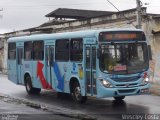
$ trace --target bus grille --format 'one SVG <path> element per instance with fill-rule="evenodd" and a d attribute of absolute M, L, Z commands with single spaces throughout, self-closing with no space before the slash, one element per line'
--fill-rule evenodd
<path fill-rule="evenodd" d="M 119 93 L 131 93 L 135 91 L 135 89 L 131 89 L 127 90 L 118 90 Z"/>
<path fill-rule="evenodd" d="M 123 84 L 115 85 L 118 87 L 130 87 L 137 86 L 139 84 L 137 83 L 133 83 L 129 84 Z"/>
<path fill-rule="evenodd" d="M 137 76 L 135 77 L 130 77 L 118 78 L 113 78 L 111 79 L 117 82 L 127 82 L 136 81 L 141 77 Z"/>

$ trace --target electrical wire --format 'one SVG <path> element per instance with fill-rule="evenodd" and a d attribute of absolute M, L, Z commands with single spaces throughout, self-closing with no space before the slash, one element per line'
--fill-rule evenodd
<path fill-rule="evenodd" d="M 113 6 L 118 12 L 121 12 L 113 3 L 108 0 L 106 1 Z M 123 13 L 123 17 L 128 21 L 136 28 L 136 26 L 128 19 L 130 18 L 127 18 Z"/>

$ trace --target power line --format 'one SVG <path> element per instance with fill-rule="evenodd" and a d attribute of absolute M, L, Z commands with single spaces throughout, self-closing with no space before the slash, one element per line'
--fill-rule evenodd
<path fill-rule="evenodd" d="M 145 5 L 148 7 L 160 7 L 159 5 Z"/>
<path fill-rule="evenodd" d="M 119 13 L 120 11 L 113 3 L 108 0 L 107 0 L 109 4 L 110 3 Z"/>
<path fill-rule="evenodd" d="M 113 6 L 118 12 L 121 12 L 113 3 L 108 0 L 106 1 Z M 123 17 L 127 20 L 136 28 L 136 26 L 128 19 L 130 18 L 127 18 L 123 13 Z"/>

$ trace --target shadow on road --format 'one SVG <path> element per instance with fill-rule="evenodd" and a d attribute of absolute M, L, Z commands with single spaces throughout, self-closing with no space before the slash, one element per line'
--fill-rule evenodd
<path fill-rule="evenodd" d="M 43 92 L 39 95 L 35 96 L 26 95 L 26 98 L 31 100 L 35 100 L 37 101 L 46 103 L 52 106 L 56 105 L 59 106 L 66 108 L 83 111 L 88 113 L 89 114 L 116 114 L 131 113 L 135 113 L 142 114 L 147 113 L 149 112 L 149 108 L 140 104 L 133 103 L 133 104 L 128 102 L 127 100 L 117 101 L 116 101 L 112 99 L 101 99 L 91 98 L 89 97 L 87 102 L 84 104 L 78 104 L 74 102 L 69 94 L 56 93 L 52 91 L 41 91 Z"/>

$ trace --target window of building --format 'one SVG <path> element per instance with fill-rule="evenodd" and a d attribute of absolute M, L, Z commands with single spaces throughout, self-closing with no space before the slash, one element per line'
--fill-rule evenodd
<path fill-rule="evenodd" d="M 44 42 L 42 41 L 36 41 L 34 42 L 33 43 L 33 60 L 43 60 L 44 56 Z"/>
<path fill-rule="evenodd" d="M 24 45 L 24 59 L 27 60 L 31 60 L 32 58 L 32 41 L 28 41 L 30 42 L 25 42 Z"/>
<path fill-rule="evenodd" d="M 71 39 L 70 44 L 70 60 L 73 61 L 82 61 L 83 57 L 83 43 L 82 39 Z"/>
<path fill-rule="evenodd" d="M 56 52 L 55 56 L 55 60 L 60 61 L 68 61 L 69 59 L 69 40 L 68 39 L 64 39 L 62 40 L 58 40 L 56 41 L 55 54 Z"/>
<path fill-rule="evenodd" d="M 17 59 L 16 58 L 16 43 L 9 43 L 8 46 L 8 59 L 13 60 Z"/>

